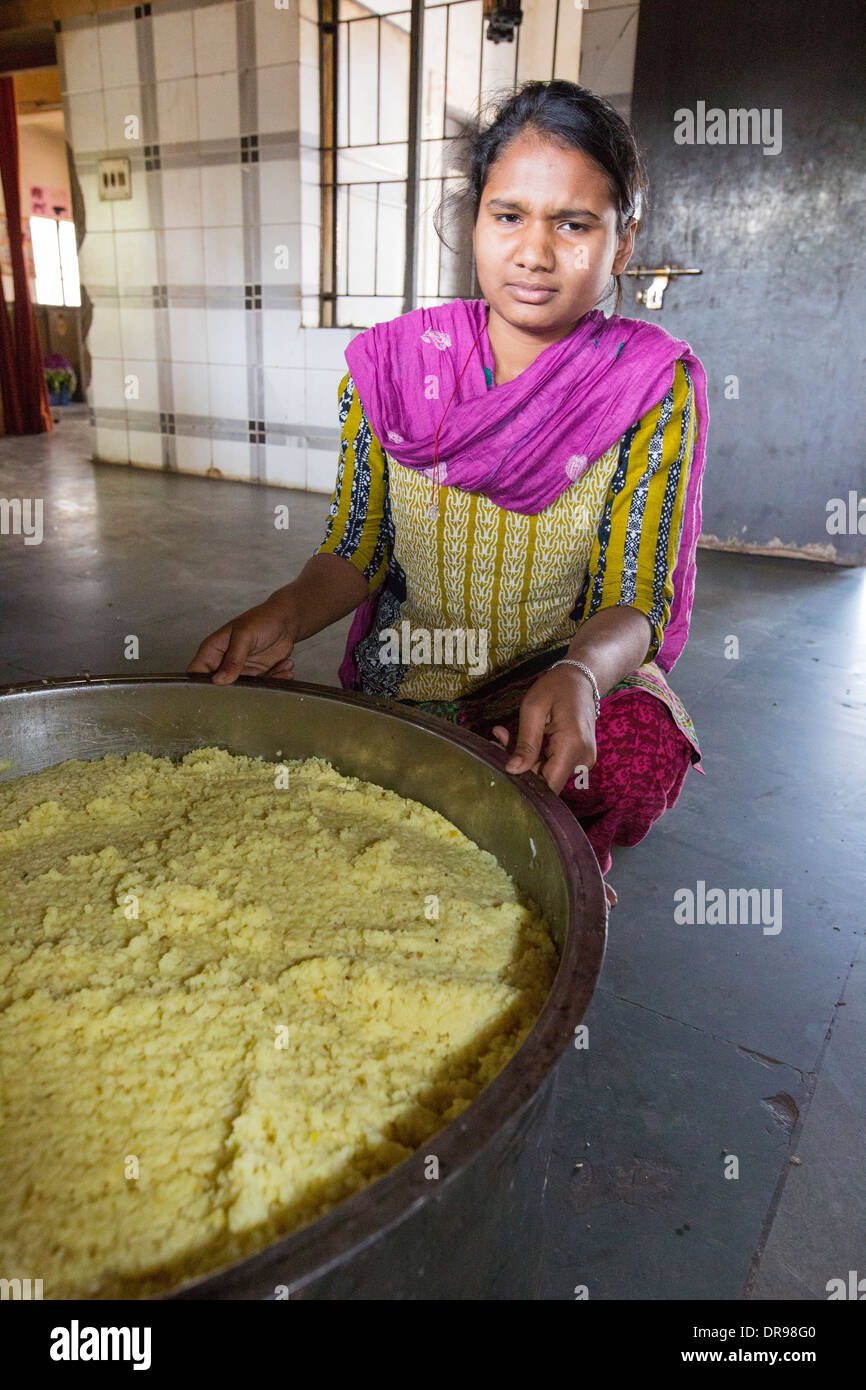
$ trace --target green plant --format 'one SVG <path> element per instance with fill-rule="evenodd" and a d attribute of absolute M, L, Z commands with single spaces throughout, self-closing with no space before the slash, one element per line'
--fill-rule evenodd
<path fill-rule="evenodd" d="M 58 368 L 53 368 L 45 371 L 45 378 L 49 392 L 56 395 L 60 393 L 64 386 L 72 393 L 74 381 L 74 376 L 72 372 L 66 369 Z"/>

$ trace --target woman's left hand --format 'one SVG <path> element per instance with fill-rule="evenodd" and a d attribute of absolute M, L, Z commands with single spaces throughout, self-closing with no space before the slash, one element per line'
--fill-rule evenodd
<path fill-rule="evenodd" d="M 505 770 L 516 775 L 529 770 L 539 772 L 554 792 L 559 793 L 577 768 L 584 767 L 589 770 L 596 762 L 595 714 L 592 688 L 584 675 L 575 667 L 559 667 L 542 675 L 529 690 L 521 704 L 516 742 Z M 502 747 L 508 748 L 511 736 L 504 726 L 494 726 L 491 734 Z"/>

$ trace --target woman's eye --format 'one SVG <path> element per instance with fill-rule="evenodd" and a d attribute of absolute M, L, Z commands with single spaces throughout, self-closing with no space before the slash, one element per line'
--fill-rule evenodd
<path fill-rule="evenodd" d="M 567 222 L 562 226 L 575 228 L 578 232 L 588 231 L 589 227 L 585 224 L 581 224 L 576 222 Z M 500 222 L 504 219 L 517 218 L 519 214 L 498 214 L 495 219 Z"/>

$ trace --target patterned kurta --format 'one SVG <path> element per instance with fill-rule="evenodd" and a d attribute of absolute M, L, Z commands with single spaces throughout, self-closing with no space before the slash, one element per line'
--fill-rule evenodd
<path fill-rule="evenodd" d="M 364 693 L 418 702 L 459 700 L 530 656 L 566 647 L 582 621 L 608 606 L 630 605 L 647 615 L 653 631 L 643 666 L 620 685 L 637 685 L 662 698 L 699 755 L 692 722 L 654 661 L 670 612 L 672 577 L 682 523 L 687 480 L 697 430 L 694 391 L 686 365 L 678 360 L 669 393 L 539 514 L 529 516 L 500 507 L 483 495 L 443 484 L 439 490 L 420 470 L 404 466 L 386 452 L 372 430 L 349 372 L 339 384 L 339 415 L 342 432 L 337 479 L 324 540 L 316 552 L 343 555 L 364 575 L 371 592 L 383 585 L 373 628 L 354 650 Z M 429 513 L 438 492 L 438 515 Z"/>

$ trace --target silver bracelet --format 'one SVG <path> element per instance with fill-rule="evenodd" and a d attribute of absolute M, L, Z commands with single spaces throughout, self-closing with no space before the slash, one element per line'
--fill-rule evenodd
<path fill-rule="evenodd" d="M 600 714 L 600 699 L 598 686 L 595 678 L 592 672 L 585 664 L 578 660 L 570 659 L 561 659 L 553 664 L 549 669 L 552 670 L 558 666 L 566 664 L 577 667 L 589 680 L 592 687 L 595 709 L 595 716 L 597 721 Z"/>

